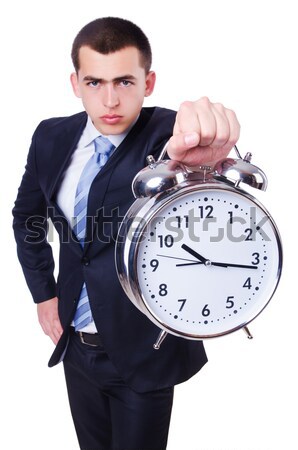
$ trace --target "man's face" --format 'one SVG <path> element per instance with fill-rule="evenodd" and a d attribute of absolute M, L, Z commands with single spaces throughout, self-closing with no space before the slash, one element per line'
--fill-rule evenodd
<path fill-rule="evenodd" d="M 140 112 L 145 97 L 150 95 L 154 89 L 155 79 L 155 72 L 150 72 L 146 75 L 144 68 L 140 66 L 140 58 L 139 51 L 134 47 L 127 47 L 119 51 L 105 55 L 93 50 L 86 46 L 80 48 L 79 54 L 80 68 L 78 72 L 71 75 L 71 80 L 74 92 L 77 97 L 81 98 L 85 109 L 87 113 L 91 118 L 95 126 L 101 133 L 106 135 L 113 134 L 119 134 L 126 130 L 137 117 Z"/>

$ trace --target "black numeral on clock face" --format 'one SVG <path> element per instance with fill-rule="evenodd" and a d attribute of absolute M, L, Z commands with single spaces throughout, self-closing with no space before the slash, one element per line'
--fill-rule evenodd
<path fill-rule="evenodd" d="M 159 295 L 162 296 L 166 296 L 168 294 L 167 285 L 165 284 L 160 284 L 159 287 Z"/>
<path fill-rule="evenodd" d="M 189 216 L 187 215 L 183 215 L 185 216 L 176 216 L 177 222 L 178 229 L 179 227 L 180 229 L 183 223 L 186 229 L 187 228 L 189 227 Z"/>
<path fill-rule="evenodd" d="M 246 230 L 245 228 L 246 238 L 245 236 L 245 241 L 250 241 L 254 240 L 252 238 L 253 230 L 251 228 L 247 228 Z"/>
<path fill-rule="evenodd" d="M 251 279 L 249 276 L 243 285 L 244 289 L 245 288 L 251 289 L 252 285 L 251 283 Z"/>
<path fill-rule="evenodd" d="M 234 296 L 228 296 L 226 302 L 226 308 L 229 309 L 233 308 L 234 306 L 234 301 L 231 299 L 234 299 Z"/>
<path fill-rule="evenodd" d="M 188 299 L 178 299 L 178 302 L 182 303 L 181 304 L 179 310 L 180 313 L 183 309 L 187 300 Z"/>
<path fill-rule="evenodd" d="M 199 211 L 199 216 L 201 219 L 206 218 L 212 218 L 213 206 L 209 205 L 205 205 L 207 206 L 200 206 L 198 207 Z"/>
<path fill-rule="evenodd" d="M 251 255 L 255 258 L 254 259 L 252 262 L 253 265 L 258 265 L 260 262 L 260 254 L 256 252 Z"/>
<path fill-rule="evenodd" d="M 207 307 L 210 305 L 206 304 L 202 310 L 202 314 L 204 317 L 208 317 L 209 316 L 211 312 L 209 308 Z"/>
<path fill-rule="evenodd" d="M 152 259 L 150 262 L 150 266 L 154 269 L 151 271 L 155 272 L 159 265 L 159 261 L 157 259 Z"/>
<path fill-rule="evenodd" d="M 174 237 L 171 235 L 162 236 L 164 235 L 158 235 L 160 248 L 166 247 L 169 248 L 173 246 L 174 242 Z"/>

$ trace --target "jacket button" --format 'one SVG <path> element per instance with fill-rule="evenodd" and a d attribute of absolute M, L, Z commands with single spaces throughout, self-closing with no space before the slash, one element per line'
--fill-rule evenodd
<path fill-rule="evenodd" d="M 83 257 L 82 259 L 82 263 L 84 266 L 88 266 L 90 264 L 90 260 L 86 257 Z"/>

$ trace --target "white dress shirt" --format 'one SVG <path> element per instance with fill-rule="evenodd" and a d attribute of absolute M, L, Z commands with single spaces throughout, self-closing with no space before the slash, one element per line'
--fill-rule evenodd
<path fill-rule="evenodd" d="M 102 135 L 94 126 L 89 116 L 87 122 L 87 123 L 75 150 L 71 158 L 70 164 L 64 172 L 63 177 L 57 196 L 57 203 L 60 208 L 72 227 L 73 224 L 74 212 L 74 205 L 77 186 L 82 172 L 87 162 L 91 157 L 95 150 L 94 139 Z M 115 147 L 115 151 L 129 132 L 129 129 L 123 133 L 118 135 L 110 135 L 106 136 Z"/>
<path fill-rule="evenodd" d="M 89 116 L 87 122 L 87 123 L 75 150 L 71 158 L 70 164 L 64 172 L 63 177 L 57 196 L 57 203 L 67 219 L 71 227 L 73 226 L 74 210 L 74 205 L 77 186 L 83 169 L 87 162 L 93 154 L 95 150 L 94 139 L 101 135 L 93 124 Z M 114 152 L 124 139 L 134 124 L 135 122 L 124 133 L 117 135 L 108 135 L 106 136 L 115 147 Z M 97 331 L 94 321 L 93 321 L 80 331 L 91 333 L 96 333 Z"/>

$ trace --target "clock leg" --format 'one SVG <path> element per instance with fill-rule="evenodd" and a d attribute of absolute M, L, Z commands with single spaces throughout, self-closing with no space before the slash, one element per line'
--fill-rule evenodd
<path fill-rule="evenodd" d="M 161 330 L 157 339 L 153 346 L 154 349 L 157 350 L 159 349 L 162 343 L 166 337 L 168 333 L 166 331 L 162 330 Z"/>
<path fill-rule="evenodd" d="M 247 326 L 244 326 L 243 329 L 246 334 L 247 334 L 247 338 L 249 339 L 253 339 L 253 337 L 250 332 Z"/>

